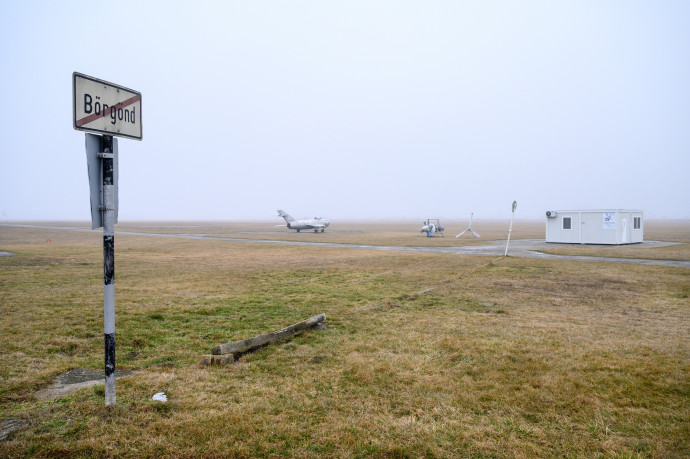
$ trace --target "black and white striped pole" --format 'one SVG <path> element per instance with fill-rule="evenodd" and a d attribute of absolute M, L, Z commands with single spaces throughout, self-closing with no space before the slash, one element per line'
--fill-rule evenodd
<path fill-rule="evenodd" d="M 101 157 L 103 201 L 102 199 L 103 231 L 104 283 L 104 331 L 105 353 L 105 401 L 107 407 L 116 404 L 115 374 L 115 301 L 114 278 L 114 234 L 115 212 L 114 164 L 113 141 L 113 136 L 103 135 L 101 139 L 101 153 L 97 156 Z"/>
<path fill-rule="evenodd" d="M 92 222 L 92 229 L 103 228 L 104 319 L 105 363 L 105 396 L 106 406 L 115 405 L 115 304 L 114 277 L 114 225 L 118 219 L 118 140 L 108 135 L 97 135 L 86 133 L 86 149 L 89 178 Z"/>

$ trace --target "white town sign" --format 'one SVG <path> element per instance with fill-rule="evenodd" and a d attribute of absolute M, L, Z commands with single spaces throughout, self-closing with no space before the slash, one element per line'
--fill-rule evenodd
<path fill-rule="evenodd" d="M 79 73 L 73 72 L 73 127 L 77 130 L 142 140 L 142 98 L 141 93 L 127 88 Z"/>

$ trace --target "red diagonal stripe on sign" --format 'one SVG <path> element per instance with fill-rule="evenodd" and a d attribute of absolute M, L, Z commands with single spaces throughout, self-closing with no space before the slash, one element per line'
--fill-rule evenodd
<path fill-rule="evenodd" d="M 81 119 L 76 121 L 76 125 L 79 127 L 90 123 L 100 118 L 108 116 L 110 110 L 102 110 L 100 114 L 92 114 Z M 126 107 L 140 101 L 141 97 L 140 95 L 136 95 L 124 101 L 114 105 L 107 108 L 111 109 L 115 109 L 115 110 Z"/>

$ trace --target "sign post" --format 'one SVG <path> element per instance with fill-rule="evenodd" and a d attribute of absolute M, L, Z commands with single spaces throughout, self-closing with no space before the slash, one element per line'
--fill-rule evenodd
<path fill-rule="evenodd" d="M 87 133 L 86 138 L 87 163 L 89 174 L 92 222 L 92 230 L 103 226 L 104 290 L 105 389 L 105 406 L 114 406 L 116 402 L 115 379 L 115 316 L 114 263 L 114 225 L 117 221 L 118 203 L 118 149 L 116 136 L 142 140 L 141 93 L 98 79 L 74 72 L 73 77 L 73 129 L 103 134 L 99 136 Z"/>
<path fill-rule="evenodd" d="M 106 406 L 115 405 L 116 400 L 115 389 L 115 322 L 114 259 L 114 230 L 115 216 L 113 152 L 113 137 L 105 135 L 101 139 L 102 154 L 103 202 L 102 212 L 103 228 L 104 281 L 104 327 L 105 349 L 105 400 Z"/>
<path fill-rule="evenodd" d="M 513 225 L 514 215 L 517 205 L 517 201 L 514 200 L 512 204 L 512 211 L 511 222 L 509 228 L 509 232 L 507 240 L 506 249 L 503 257 L 507 256 L 509 243 Z"/>

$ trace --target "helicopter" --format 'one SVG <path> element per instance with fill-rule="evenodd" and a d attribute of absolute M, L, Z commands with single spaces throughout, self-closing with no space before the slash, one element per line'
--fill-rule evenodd
<path fill-rule="evenodd" d="M 420 233 L 426 232 L 428 237 L 433 237 L 437 235 L 442 236 L 440 237 L 445 237 L 443 233 L 444 229 L 444 226 L 440 224 L 440 219 L 436 218 L 436 219 L 429 218 L 423 222 L 423 226 L 420 231 Z"/>

